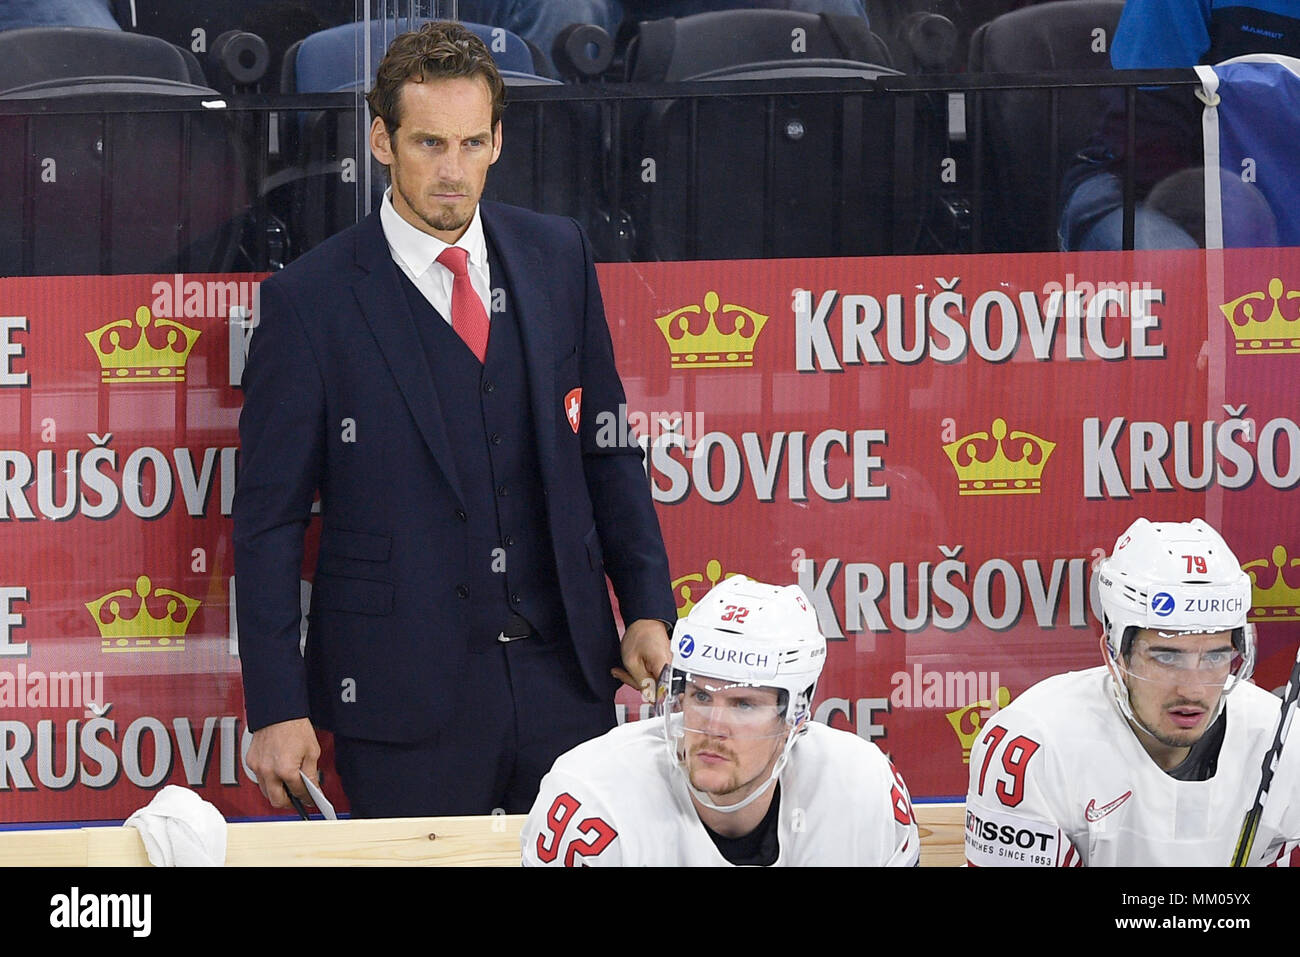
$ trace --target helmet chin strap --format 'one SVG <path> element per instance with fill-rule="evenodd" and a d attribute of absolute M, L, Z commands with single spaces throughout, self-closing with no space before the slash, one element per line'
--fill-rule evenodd
<path fill-rule="evenodd" d="M 771 773 L 766 781 L 745 798 L 739 802 L 729 805 L 719 805 L 710 800 L 706 793 L 696 788 L 691 782 L 689 773 L 683 767 L 683 772 L 688 790 L 697 802 L 711 810 L 724 813 L 734 813 L 744 808 L 759 798 L 777 779 L 784 767 L 787 759 L 788 745 L 775 764 Z"/>

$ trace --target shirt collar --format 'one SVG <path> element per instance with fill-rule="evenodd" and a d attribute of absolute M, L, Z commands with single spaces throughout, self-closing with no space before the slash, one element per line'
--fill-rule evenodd
<path fill-rule="evenodd" d="M 423 274 L 449 245 L 438 238 L 419 229 L 409 223 L 397 212 L 391 202 L 391 185 L 385 192 L 380 210 L 380 218 L 385 237 L 394 256 L 404 263 L 414 277 Z M 477 203 L 472 218 L 466 231 L 455 244 L 467 250 L 470 266 L 482 270 L 486 265 L 487 257 L 486 242 Z"/>

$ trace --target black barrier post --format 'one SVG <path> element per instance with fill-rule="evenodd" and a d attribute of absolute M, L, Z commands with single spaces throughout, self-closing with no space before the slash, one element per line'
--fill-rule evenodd
<path fill-rule="evenodd" d="M 1060 165 L 1059 161 L 1060 139 L 1060 118 L 1059 114 L 1060 98 L 1060 87 L 1052 87 L 1049 91 L 1049 152 L 1048 156 L 1049 170 L 1048 182 L 1052 184 L 1052 214 L 1059 221 L 1061 207 L 1060 186 Z"/>
<path fill-rule="evenodd" d="M 865 246 L 862 218 L 859 214 L 865 207 L 865 185 L 863 181 L 863 169 L 865 142 L 863 132 L 865 106 L 864 97 L 857 95 L 847 95 L 840 100 L 842 140 L 841 161 L 839 165 L 839 194 L 842 201 L 838 204 L 839 214 L 836 221 L 838 227 L 837 246 L 850 254 L 860 254 Z"/>
<path fill-rule="evenodd" d="M 1122 249 L 1133 250 L 1135 243 L 1136 171 L 1135 147 L 1136 143 L 1136 99 L 1137 87 L 1129 86 L 1126 90 L 1125 118 L 1126 122 L 1124 171 L 1123 184 L 1123 228 Z"/>
<path fill-rule="evenodd" d="M 984 92 L 976 90 L 974 94 L 974 109 L 968 112 L 968 126 L 971 142 L 972 181 L 971 198 L 972 209 L 971 216 L 971 253 L 983 252 L 982 221 L 984 204 L 983 199 L 983 175 L 984 169 L 983 122 Z"/>
<path fill-rule="evenodd" d="M 776 124 L 776 96 L 768 96 L 765 100 L 765 128 L 763 182 L 763 196 L 768 197 L 772 196 L 775 183 L 775 173 L 776 151 L 775 146 Z M 764 203 L 762 234 L 762 256 L 769 259 L 774 255 L 776 218 L 772 202 Z"/>
<path fill-rule="evenodd" d="M 112 128 L 116 114 L 105 112 L 101 117 L 99 144 L 101 163 L 100 188 L 99 259 L 99 269 L 101 274 L 111 273 L 113 174 L 113 151 L 111 141 Z"/>
<path fill-rule="evenodd" d="M 699 200 L 701 187 L 699 179 L 698 144 L 698 98 L 691 98 L 689 102 L 688 117 L 688 171 L 687 180 L 690 185 L 690 194 L 687 199 L 687 232 L 686 251 L 688 259 L 698 259 Z"/>
<path fill-rule="evenodd" d="M 177 261 L 181 271 L 185 272 L 193 270 L 191 239 L 192 199 L 190 182 L 193 162 L 192 144 L 193 128 L 193 113 L 188 111 L 181 114 L 181 144 L 178 183 L 178 214 L 180 221 L 176 235 L 177 250 L 178 254 Z"/>
<path fill-rule="evenodd" d="M 35 192 L 34 185 L 36 174 L 37 160 L 35 148 L 33 127 L 34 117 L 29 115 L 24 118 L 23 127 L 24 155 L 21 191 L 23 206 L 22 212 L 23 218 L 21 237 L 21 261 L 22 275 L 33 275 L 35 267 Z"/>
<path fill-rule="evenodd" d="M 913 222 L 912 208 L 917 196 L 914 147 L 916 130 L 917 95 L 904 93 L 895 96 L 893 113 L 893 137 L 894 151 L 893 202 L 888 250 L 890 254 L 909 253 L 916 250 L 899 248 L 903 224 Z M 922 175 L 936 175 L 938 171 L 928 170 Z"/>
<path fill-rule="evenodd" d="M 260 187 L 269 177 L 270 133 L 270 125 L 275 114 L 269 111 L 262 111 L 255 118 L 254 128 L 258 151 L 255 163 L 254 200 L 255 204 L 252 219 L 255 234 L 253 244 L 255 261 L 253 265 L 254 269 L 260 271 L 269 269 L 269 252 L 267 231 L 270 227 L 269 204 Z"/>

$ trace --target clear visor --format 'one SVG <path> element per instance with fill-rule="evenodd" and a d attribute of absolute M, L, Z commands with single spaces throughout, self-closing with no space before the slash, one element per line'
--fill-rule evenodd
<path fill-rule="evenodd" d="M 775 738 L 786 734 L 784 691 L 773 687 L 726 681 L 705 676 L 678 672 L 665 692 L 663 708 L 671 724 L 675 726 L 679 719 L 682 730 L 715 737 L 756 738 Z"/>
<path fill-rule="evenodd" d="M 1223 646 L 1188 649 L 1178 647 L 1187 637 L 1202 633 L 1190 632 L 1163 632 L 1157 631 L 1152 638 L 1135 638 L 1127 662 L 1121 662 L 1121 666 L 1130 676 L 1140 680 L 1161 681 L 1192 681 L 1208 686 L 1232 687 L 1241 671 L 1245 660 L 1240 652 L 1225 641 Z"/>

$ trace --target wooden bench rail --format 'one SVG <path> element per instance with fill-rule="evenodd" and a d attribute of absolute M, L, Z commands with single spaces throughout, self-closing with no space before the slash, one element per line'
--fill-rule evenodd
<path fill-rule="evenodd" d="M 227 866 L 518 866 L 523 815 L 335 821 L 234 823 L 227 826 Z M 150 866 L 139 831 L 128 827 L 88 827 L 69 829 L 0 832 L 0 866 Z M 922 865 L 927 866 L 955 866 L 963 863 L 962 806 L 958 804 L 917 805 L 915 809 L 922 836 Z"/>

